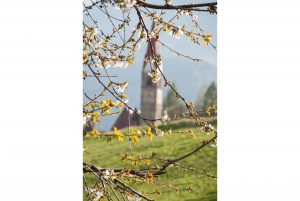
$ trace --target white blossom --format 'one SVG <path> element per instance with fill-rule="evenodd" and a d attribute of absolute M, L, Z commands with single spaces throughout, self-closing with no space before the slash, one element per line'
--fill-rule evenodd
<path fill-rule="evenodd" d="M 95 192 L 95 196 L 93 200 L 94 201 L 98 201 L 102 196 L 103 198 L 104 192 L 102 191 L 97 191 Z"/>
<path fill-rule="evenodd" d="M 100 68 L 103 68 L 102 61 L 101 59 L 98 59 L 96 63 L 96 66 Z"/>
<path fill-rule="evenodd" d="M 183 35 L 184 34 L 181 28 L 181 26 L 180 26 L 177 28 L 173 29 L 170 31 L 170 35 L 174 36 L 176 39 L 180 39 Z"/>
<path fill-rule="evenodd" d="M 112 66 L 114 62 L 110 59 L 108 58 L 103 60 L 99 59 L 98 60 L 96 63 L 96 66 L 100 68 L 104 68 L 102 67 L 108 68 Z"/>
<path fill-rule="evenodd" d="M 116 91 L 120 92 L 118 93 L 123 93 L 128 86 L 128 82 L 123 83 L 125 84 L 120 84 L 116 85 L 115 90 L 116 88 Z"/>
<path fill-rule="evenodd" d="M 106 170 L 104 173 L 103 179 L 104 178 L 105 179 L 109 179 L 110 174 L 109 170 Z"/>
<path fill-rule="evenodd" d="M 85 191 L 89 193 L 93 196 L 93 201 L 97 201 L 102 197 L 104 196 L 104 192 L 103 189 L 87 188 L 85 188 Z"/>
<path fill-rule="evenodd" d="M 99 39 L 99 41 L 95 41 L 94 43 L 91 43 L 91 45 L 95 51 L 99 49 L 100 49 L 100 48 L 102 45 L 102 39 Z"/>
<path fill-rule="evenodd" d="M 164 131 L 160 130 L 161 129 L 156 129 L 156 135 L 161 137 L 164 136 Z"/>
<path fill-rule="evenodd" d="M 93 37 L 94 36 L 98 34 L 98 28 L 97 27 L 93 27 L 92 32 Z"/>
<path fill-rule="evenodd" d="M 172 4 L 172 0 L 165 0 L 167 4 L 171 5 Z"/>
<path fill-rule="evenodd" d="M 213 131 L 214 130 L 216 129 L 210 124 L 208 124 L 209 129 Z"/>
<path fill-rule="evenodd" d="M 119 0 L 115 3 L 117 3 L 117 9 L 120 9 L 124 11 L 128 11 L 136 4 L 136 0 Z"/>
<path fill-rule="evenodd" d="M 143 42 L 147 40 L 147 33 L 144 29 L 140 30 L 140 28 L 137 33 L 138 37 L 139 37 L 141 42 Z"/>
<path fill-rule="evenodd" d="M 124 69 L 128 67 L 129 65 L 127 61 L 122 61 L 119 60 L 115 61 L 115 62 L 113 66 L 116 67 L 124 68 Z"/>
<path fill-rule="evenodd" d="M 170 120 L 170 117 L 168 115 L 166 109 L 164 112 L 164 115 L 161 119 L 161 121 L 164 123 L 162 124 L 166 124 L 166 122 Z"/>
<path fill-rule="evenodd" d="M 83 125 L 84 125 L 90 120 L 91 116 L 89 115 L 84 115 L 83 118 Z"/>
<path fill-rule="evenodd" d="M 198 15 L 193 14 L 192 16 L 192 20 L 194 20 L 198 19 Z"/>
<path fill-rule="evenodd" d="M 121 68 L 125 68 L 124 69 L 128 67 L 129 65 L 129 63 L 125 61 L 122 63 L 122 64 Z"/>
<path fill-rule="evenodd" d="M 129 201 L 140 201 L 141 199 L 142 198 L 136 195 L 134 196 L 129 196 L 127 197 Z"/>
<path fill-rule="evenodd" d="M 207 132 L 204 133 L 207 135 L 211 135 L 211 132 L 210 131 L 215 131 L 215 128 L 210 124 L 207 125 L 209 131 Z M 204 131 L 205 131 L 205 130 L 203 127 Z"/>
<path fill-rule="evenodd" d="M 122 67 L 123 65 L 123 61 L 121 61 L 117 60 L 117 62 L 116 60 L 113 66 L 116 67 Z"/>
<path fill-rule="evenodd" d="M 108 68 L 112 66 L 113 62 L 111 59 L 108 59 L 103 62 L 103 66 L 106 68 Z"/>
<path fill-rule="evenodd" d="M 216 146 L 217 148 L 217 141 L 216 140 L 214 141 L 210 144 L 210 146 L 215 148 Z"/>
<path fill-rule="evenodd" d="M 139 50 L 140 50 L 141 46 L 141 45 L 142 44 L 138 43 L 133 47 L 133 51 L 135 51 L 135 52 Z"/>
<path fill-rule="evenodd" d="M 157 22 L 162 18 L 158 15 L 154 15 L 152 18 L 154 22 Z M 154 31 L 156 28 L 155 26 Z"/>
<path fill-rule="evenodd" d="M 155 38 L 156 34 L 157 36 L 156 32 L 152 31 L 149 35 L 150 38 Z"/>
<path fill-rule="evenodd" d="M 150 62 L 152 65 L 155 61 L 155 59 L 151 57 Z"/>
<path fill-rule="evenodd" d="M 179 13 L 181 15 L 189 15 L 189 12 L 186 10 L 180 10 Z"/>
<path fill-rule="evenodd" d="M 156 69 L 154 70 L 150 70 L 152 71 L 148 72 L 148 74 L 152 79 L 153 84 L 154 83 L 156 83 L 161 79 L 160 72 Z"/>

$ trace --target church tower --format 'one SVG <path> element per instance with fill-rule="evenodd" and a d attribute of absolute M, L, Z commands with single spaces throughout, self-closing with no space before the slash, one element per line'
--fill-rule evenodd
<path fill-rule="evenodd" d="M 162 104 L 163 100 L 162 91 L 162 79 L 160 79 L 157 83 L 153 83 L 151 77 L 147 74 L 151 71 L 151 67 L 149 62 L 144 61 L 144 63 L 142 73 L 142 80 L 141 101 L 141 116 L 147 119 L 157 119 L 162 117 L 162 109 L 163 111 Z M 151 42 L 153 48 L 154 56 L 157 57 L 161 58 L 161 57 L 158 46 L 158 42 L 154 39 L 152 37 Z M 148 46 L 147 51 L 145 55 L 145 59 L 148 58 L 152 59 L 151 48 L 148 43 Z M 152 63 L 152 68 L 157 68 L 157 67 L 156 62 Z M 160 66 L 161 71 L 162 70 L 162 66 Z M 141 123 L 143 123 L 142 120 Z"/>

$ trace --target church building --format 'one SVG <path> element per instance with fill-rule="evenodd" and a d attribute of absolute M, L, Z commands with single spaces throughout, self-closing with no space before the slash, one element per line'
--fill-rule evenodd
<path fill-rule="evenodd" d="M 149 62 L 144 61 L 142 72 L 141 100 L 141 111 L 139 112 L 142 117 L 146 119 L 157 119 L 162 117 L 163 104 L 162 85 L 162 79 L 155 83 L 153 83 L 151 77 L 147 74 L 152 70 Z M 137 114 L 130 110 L 125 107 L 120 114 L 118 118 L 112 127 L 112 129 L 115 127 L 119 129 L 125 128 L 131 126 L 136 126 L 145 124 L 144 119 L 139 118 Z M 158 47 L 158 43 L 155 39 L 151 39 L 151 43 L 153 48 L 154 56 L 161 58 L 160 52 Z M 148 45 L 147 51 L 145 55 L 145 59 L 148 58 L 152 58 L 151 51 L 151 46 Z M 154 61 L 153 65 L 156 65 Z M 160 67 L 161 71 L 162 69 L 161 65 Z"/>

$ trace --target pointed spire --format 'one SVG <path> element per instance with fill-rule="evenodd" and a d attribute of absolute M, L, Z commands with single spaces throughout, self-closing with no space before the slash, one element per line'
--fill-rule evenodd
<path fill-rule="evenodd" d="M 161 57 L 159 49 L 158 42 L 153 38 L 151 38 L 151 46 L 148 45 L 150 44 L 148 43 L 147 51 L 145 55 L 145 58 L 152 57 L 151 51 L 151 47 L 152 45 L 153 49 L 155 58 L 156 57 Z M 155 22 L 153 22 L 152 25 L 151 31 L 153 31 L 155 27 Z M 145 67 L 147 64 L 148 63 L 144 62 L 144 69 Z"/>

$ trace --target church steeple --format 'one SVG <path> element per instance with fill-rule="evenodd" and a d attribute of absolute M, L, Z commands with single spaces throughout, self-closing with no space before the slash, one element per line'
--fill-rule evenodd
<path fill-rule="evenodd" d="M 155 62 L 151 64 L 148 62 L 144 61 L 144 63 L 142 73 L 142 81 L 141 102 L 141 116 L 147 119 L 156 119 L 161 118 L 162 114 L 162 80 L 160 80 L 156 83 L 153 83 L 151 78 L 148 74 L 151 70 L 151 66 L 152 64 L 152 68 L 157 68 L 157 66 Z M 154 57 L 162 58 L 161 57 L 158 44 L 158 42 L 153 38 L 151 38 L 151 46 L 148 45 L 147 51 L 145 55 L 145 60 L 148 58 L 152 59 L 152 50 L 151 50 L 153 47 L 153 53 Z M 155 25 L 153 22 L 152 27 L 152 32 L 153 30 Z M 162 70 L 162 66 L 160 66 L 161 72 Z"/>
<path fill-rule="evenodd" d="M 158 45 L 158 42 L 153 38 L 151 38 L 151 45 L 150 47 L 148 43 L 147 51 L 145 55 L 145 58 L 149 58 L 152 57 L 152 50 L 151 50 L 153 47 L 153 53 L 155 57 L 161 57 Z M 154 22 L 152 25 L 152 31 L 154 30 L 155 24 Z M 146 60 L 145 62 L 144 60 L 144 69 L 147 64 Z"/>

